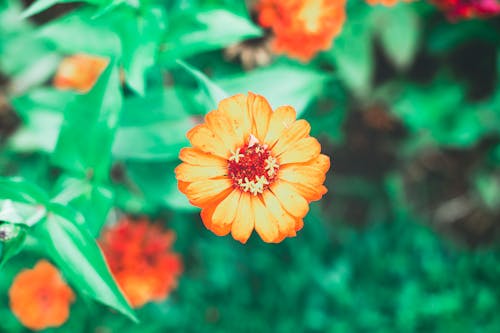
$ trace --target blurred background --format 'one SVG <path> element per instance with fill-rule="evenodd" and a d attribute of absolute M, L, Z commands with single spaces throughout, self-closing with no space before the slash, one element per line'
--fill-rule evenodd
<path fill-rule="evenodd" d="M 45 191 L 50 199 L 77 212 L 62 216 L 103 244 L 101 231 L 121 220 L 142 218 L 176 236 L 167 242 L 182 263 L 182 271 L 163 298 L 135 308 L 140 324 L 134 324 L 119 308 L 98 298 L 82 272 L 97 264 L 79 267 L 80 259 L 62 258 L 56 234 L 43 234 L 38 226 L 22 226 L 22 248 L 5 237 L 0 252 L 0 332 L 30 332 L 13 311 L 10 289 L 16 276 L 43 257 L 53 261 L 76 294 L 68 319 L 60 327 L 46 328 L 47 332 L 357 332 L 500 332 L 500 19 L 500 4 L 475 0 L 425 2 L 304 1 L 142 0 L 69 2 L 63 1 L 0 0 L 0 174 L 5 177 L 19 177 Z M 294 106 L 300 118 L 306 119 L 333 163 L 325 181 L 329 191 L 321 201 L 312 203 L 302 231 L 279 244 L 264 244 L 255 233 L 244 246 L 230 237 L 217 237 L 202 226 L 198 211 L 178 192 L 174 169 L 180 147 L 189 146 L 184 134 L 216 106 L 221 90 L 231 94 L 253 92 L 264 95 L 274 108 L 287 104 Z M 318 12 L 328 14 L 332 3 L 336 18 L 323 17 L 329 43 L 315 47 L 307 38 L 314 33 L 305 31 L 293 44 L 282 30 L 300 21 L 293 9 L 310 4 L 325 6 Z M 15 187 L 0 191 L 2 202 L 22 197 L 28 187 Z M 82 244 L 83 257 L 91 254 Z"/>

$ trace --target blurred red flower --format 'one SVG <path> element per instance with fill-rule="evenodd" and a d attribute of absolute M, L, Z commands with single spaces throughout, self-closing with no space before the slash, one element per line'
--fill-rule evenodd
<path fill-rule="evenodd" d="M 136 221 L 124 217 L 115 225 L 104 230 L 100 240 L 100 244 L 109 264 L 111 270 L 132 307 L 137 308 L 151 301 L 161 301 L 167 298 L 168 294 L 177 286 L 177 280 L 182 271 L 182 263 L 180 258 L 177 254 L 170 252 L 175 236 L 173 232 L 165 230 L 157 224 L 151 223 L 144 218 Z"/>
<path fill-rule="evenodd" d="M 433 3 L 439 8 L 446 13 L 448 17 L 452 20 L 475 18 L 485 18 L 493 16 L 500 14 L 500 2 L 497 0 L 433 0 Z"/>
<path fill-rule="evenodd" d="M 260 0 L 255 7 L 258 14 L 258 21 L 261 26 L 265 28 L 269 28 L 274 32 L 273 50 L 278 53 L 284 53 L 291 57 L 296 58 L 304 62 L 309 60 L 314 57 L 316 53 L 323 50 L 327 50 L 331 47 L 333 38 L 340 33 L 345 19 L 345 0 Z"/>
<path fill-rule="evenodd" d="M 65 323 L 69 316 L 70 305 L 74 300 L 75 296 L 72 290 L 65 282 L 62 278 L 58 270 L 51 264 L 44 260 L 40 260 L 33 269 L 24 270 L 16 276 L 9 291 L 10 305 L 11 310 L 24 326 L 33 330 L 40 330 L 51 327 L 58 327 Z"/>
<path fill-rule="evenodd" d="M 105 58 L 84 54 L 76 54 L 71 56 L 70 56 L 63 59 L 59 66 L 53 81 L 54 86 L 59 89 L 72 89 L 82 93 L 88 92 L 94 85 L 108 64 L 109 60 Z"/>

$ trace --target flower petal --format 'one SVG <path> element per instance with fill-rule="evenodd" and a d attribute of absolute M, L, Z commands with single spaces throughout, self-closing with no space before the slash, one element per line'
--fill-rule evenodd
<path fill-rule="evenodd" d="M 291 149 L 289 148 L 302 138 L 306 138 L 309 134 L 310 130 L 310 126 L 308 122 L 302 119 L 294 122 L 289 128 L 285 130 L 279 138 L 275 145 L 272 147 L 272 151 L 275 156 L 280 154 Z"/>
<path fill-rule="evenodd" d="M 297 219 L 296 222 L 295 227 L 295 231 L 299 231 L 303 228 L 304 224 L 303 219 Z"/>
<path fill-rule="evenodd" d="M 281 154 L 277 156 L 279 164 L 282 165 L 292 163 L 297 163 L 309 161 L 319 155 L 321 150 L 321 146 L 315 138 L 311 137 L 307 137 L 297 141 L 288 147 L 286 151 Z"/>
<path fill-rule="evenodd" d="M 196 148 L 182 148 L 180 152 L 179 157 L 182 161 L 192 165 L 211 166 L 227 166 L 227 160 L 224 159 L 212 154 L 206 153 Z"/>
<path fill-rule="evenodd" d="M 259 198 L 254 198 L 253 203 L 253 207 L 255 215 L 255 231 L 259 234 L 263 241 L 268 243 L 275 242 L 280 236 L 278 225 L 277 221 L 263 204 Z"/>
<path fill-rule="evenodd" d="M 264 203 L 266 207 L 276 219 L 278 222 L 278 227 L 281 234 L 288 234 L 294 230 L 294 224 L 295 226 L 294 218 L 290 214 L 286 212 L 274 194 L 270 191 L 265 191 L 262 196 Z"/>
<path fill-rule="evenodd" d="M 310 161 L 295 165 L 301 165 L 313 167 L 318 169 L 325 173 L 329 170 L 330 166 L 330 159 L 327 155 L 321 154 L 320 155 Z"/>
<path fill-rule="evenodd" d="M 227 168 L 222 166 L 202 166 L 192 165 L 185 163 L 183 163 L 175 168 L 176 179 L 186 182 L 191 182 L 208 179 L 227 176 L 228 172 Z"/>
<path fill-rule="evenodd" d="M 226 198 L 219 203 L 215 209 L 213 214 L 212 219 L 213 224 L 222 226 L 223 225 L 231 224 L 235 218 L 241 197 L 243 193 L 238 189 L 234 189 Z"/>
<path fill-rule="evenodd" d="M 217 206 L 214 204 L 208 207 L 209 208 L 202 209 L 201 214 L 200 214 L 203 222 L 206 228 L 211 231 L 218 236 L 224 236 L 228 234 L 231 230 L 231 226 L 230 224 L 226 225 L 220 225 L 214 224 L 212 220 L 214 211 Z"/>
<path fill-rule="evenodd" d="M 260 142 L 263 142 L 267 133 L 268 128 L 270 119 L 272 114 L 272 109 L 267 100 L 262 96 L 251 93 L 249 93 L 248 99 L 247 103 L 249 111 L 253 114 L 253 120 L 252 133 L 258 138 Z"/>
<path fill-rule="evenodd" d="M 192 204 L 199 207 L 203 207 L 207 205 L 223 198 L 229 194 L 232 189 L 232 182 L 226 178 L 220 179 L 212 179 L 197 181 L 189 184 L 185 190 L 185 193 L 189 200 Z"/>
<path fill-rule="evenodd" d="M 318 169 L 311 167 L 304 166 L 295 164 L 287 164 L 279 169 L 279 178 L 294 183 L 302 183 L 306 184 L 317 185 L 322 184 L 325 180 L 325 173 Z"/>
<path fill-rule="evenodd" d="M 324 185 L 315 185 L 308 183 L 291 183 L 291 184 L 301 196 L 305 198 L 308 202 L 320 200 L 324 194 L 326 194 L 328 190 L 327 189 Z"/>
<path fill-rule="evenodd" d="M 244 138 L 240 137 L 235 133 L 231 123 L 230 119 L 220 112 L 216 111 L 211 111 L 205 116 L 205 120 L 209 128 L 217 137 L 221 139 L 225 146 L 229 151 L 233 151 L 244 143 Z"/>
<path fill-rule="evenodd" d="M 229 118 L 234 131 L 238 137 L 243 140 L 250 134 L 251 130 L 252 118 L 247 107 L 247 95 L 240 94 L 227 98 L 221 101 L 218 106 L 218 110 L 227 117 Z"/>
<path fill-rule="evenodd" d="M 231 152 L 226 148 L 224 144 L 206 125 L 202 124 L 196 126 L 187 133 L 187 137 L 193 146 L 205 152 L 213 154 L 223 158 L 228 158 Z"/>
<path fill-rule="evenodd" d="M 271 190 L 276 196 L 285 210 L 293 216 L 299 218 L 304 217 L 307 213 L 309 209 L 309 206 L 307 202 L 297 191 L 293 186 L 288 183 L 277 180 L 270 188 Z"/>
<path fill-rule="evenodd" d="M 187 186 L 191 184 L 188 182 L 178 181 L 178 188 L 180 192 L 185 194 L 186 192 Z"/>
<path fill-rule="evenodd" d="M 239 205 L 235 219 L 232 225 L 231 232 L 234 239 L 239 241 L 242 243 L 246 243 L 251 234 L 254 227 L 255 217 L 253 210 L 253 205 L 252 200 L 254 197 L 247 193 L 243 193 L 240 200 Z"/>
<path fill-rule="evenodd" d="M 276 141 L 281 136 L 282 132 L 292 124 L 296 119 L 296 113 L 293 107 L 289 106 L 281 106 L 276 109 L 272 114 L 270 119 L 267 133 L 264 142 L 268 144 L 269 146 L 273 146 Z"/>

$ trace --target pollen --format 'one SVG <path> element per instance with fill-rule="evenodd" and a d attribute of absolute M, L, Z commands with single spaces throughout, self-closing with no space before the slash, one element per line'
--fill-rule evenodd
<path fill-rule="evenodd" d="M 275 180 L 277 177 L 279 166 L 276 159 L 271 153 L 267 146 L 261 144 L 256 140 L 255 136 L 251 135 L 246 145 L 236 149 L 228 160 L 228 174 L 233 183 L 233 187 L 239 189 L 244 192 L 248 192 L 254 195 L 262 194 Z"/>

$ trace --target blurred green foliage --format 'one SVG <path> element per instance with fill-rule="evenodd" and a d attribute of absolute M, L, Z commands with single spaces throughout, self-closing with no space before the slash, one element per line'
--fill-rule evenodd
<path fill-rule="evenodd" d="M 330 50 L 320 53 L 307 65 L 279 55 L 268 65 L 249 70 L 238 59 L 229 60 L 225 48 L 236 45 L 249 54 L 270 35 L 256 24 L 244 2 L 221 0 L 88 0 L 74 4 L 69 0 L 0 1 L 0 176 L 0 294 L 0 332 L 26 332 L 9 308 L 8 289 L 16 273 L 46 256 L 58 266 L 78 296 L 66 325 L 48 332 L 280 332 L 499 332 L 500 289 L 500 251 L 499 245 L 500 197 L 500 19 L 451 22 L 425 2 L 402 3 L 392 7 L 370 6 L 361 1 L 348 1 L 346 24 Z M 274 246 L 253 238 L 244 246 L 227 237 L 219 238 L 204 229 L 197 212 L 178 191 L 173 171 L 180 148 L 189 145 L 184 134 L 225 96 L 249 91 L 264 95 L 274 108 L 287 103 L 295 107 L 299 116 L 308 120 L 334 163 L 326 183 L 331 192 L 320 202 L 312 205 L 304 227 L 297 237 Z M 95 240 L 105 223 L 114 219 L 118 211 L 160 219 L 177 234 L 176 249 L 183 257 L 185 270 L 177 290 L 164 302 L 133 311 L 117 287 Z M 50 82 L 62 58 L 81 52 L 110 58 L 110 62 L 91 92 L 83 94 L 55 89 Z"/>

